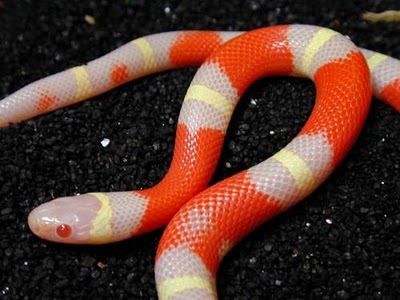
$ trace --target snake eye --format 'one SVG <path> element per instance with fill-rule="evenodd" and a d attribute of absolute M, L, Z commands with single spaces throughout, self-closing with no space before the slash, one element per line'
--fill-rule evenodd
<path fill-rule="evenodd" d="M 61 237 L 62 238 L 66 238 L 70 236 L 72 232 L 72 230 L 70 226 L 66 224 L 62 224 L 58 226 L 57 225 L 56 231 L 57 235 Z"/>

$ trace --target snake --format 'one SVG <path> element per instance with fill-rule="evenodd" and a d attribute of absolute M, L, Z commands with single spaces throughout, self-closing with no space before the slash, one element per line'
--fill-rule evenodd
<path fill-rule="evenodd" d="M 364 125 L 373 95 L 400 112 L 400 61 L 381 53 L 359 48 L 348 38 L 331 29 L 310 25 L 278 25 L 243 32 L 195 31 L 178 31 L 154 34 L 136 39 L 97 59 L 31 83 L 0 101 L 0 127 L 5 127 L 90 98 L 132 80 L 154 73 L 182 67 L 199 66 L 184 98 L 178 120 L 172 162 L 164 178 L 155 186 L 142 190 L 104 193 L 100 192 L 58 198 L 35 208 L 29 215 L 28 224 L 34 234 L 46 240 L 63 243 L 80 244 L 102 244 L 116 242 L 166 226 L 158 247 L 155 260 L 155 274 L 157 291 L 159 299 L 217 299 L 216 277 L 219 264 L 228 251 L 245 236 L 261 224 L 304 199 L 325 181 L 349 151 Z M 216 168 L 229 122 L 236 105 L 247 88 L 260 77 L 283 75 L 310 78 L 316 86 L 316 99 L 311 115 L 299 133 L 288 145 L 266 160 L 252 167 L 209 187 L 209 182 Z"/>

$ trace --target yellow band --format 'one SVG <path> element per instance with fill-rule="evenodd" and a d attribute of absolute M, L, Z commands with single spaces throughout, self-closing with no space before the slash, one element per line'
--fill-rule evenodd
<path fill-rule="evenodd" d="M 154 70 L 157 66 L 157 62 L 154 53 L 154 51 L 150 43 L 144 38 L 139 38 L 137 39 L 132 41 L 131 43 L 135 45 L 139 48 L 141 52 L 143 57 L 145 70 L 148 71 Z"/>
<path fill-rule="evenodd" d="M 282 149 L 272 157 L 281 163 L 287 169 L 294 179 L 296 183 L 296 185 L 300 192 L 302 196 L 307 195 L 315 186 L 315 182 L 312 170 L 310 168 L 304 160 L 299 156 L 295 153 L 286 149 Z"/>
<path fill-rule="evenodd" d="M 76 93 L 75 95 L 76 99 L 83 99 L 91 96 L 93 92 L 93 89 L 90 81 L 88 72 L 87 71 L 85 66 L 80 66 L 72 68 L 71 67 L 71 71 L 75 78 L 76 84 Z"/>
<path fill-rule="evenodd" d="M 381 63 L 387 59 L 388 59 L 388 56 L 384 55 L 380 53 L 375 53 L 375 54 L 368 58 L 367 60 L 368 66 L 370 70 L 371 71 L 372 71 Z"/>
<path fill-rule="evenodd" d="M 188 275 L 165 280 L 158 287 L 158 295 L 160 300 L 168 300 L 172 297 L 178 293 L 183 292 L 187 290 L 194 289 L 198 289 L 205 290 L 216 298 L 217 296 L 216 292 L 213 286 L 210 282 L 205 279 L 198 276 L 192 275 Z"/>
<path fill-rule="evenodd" d="M 199 84 L 195 84 L 190 86 L 185 97 L 184 101 L 197 100 L 205 103 L 213 107 L 219 111 L 226 115 L 230 115 L 234 107 L 232 103 L 227 100 L 225 96 L 218 92 L 204 85 Z"/>
<path fill-rule="evenodd" d="M 339 33 L 329 29 L 324 28 L 319 30 L 314 34 L 314 35 L 306 47 L 304 53 L 302 63 L 302 71 L 306 74 L 310 74 L 310 69 L 315 56 L 320 51 L 321 47 L 333 37 Z"/>
<path fill-rule="evenodd" d="M 91 237 L 93 238 L 93 241 L 98 243 L 105 242 L 113 234 L 112 227 L 112 208 L 110 204 L 109 198 L 106 194 L 102 193 L 89 193 L 96 197 L 101 203 L 101 207 L 92 223 L 92 226 L 90 230 Z"/>

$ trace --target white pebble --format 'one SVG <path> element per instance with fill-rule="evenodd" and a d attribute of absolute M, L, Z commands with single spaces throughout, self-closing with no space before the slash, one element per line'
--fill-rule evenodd
<path fill-rule="evenodd" d="M 106 138 L 105 138 L 100 142 L 103 147 L 107 147 L 110 143 L 110 139 Z"/>

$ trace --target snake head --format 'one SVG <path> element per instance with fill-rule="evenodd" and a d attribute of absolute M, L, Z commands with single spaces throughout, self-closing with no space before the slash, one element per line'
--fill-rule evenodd
<path fill-rule="evenodd" d="M 91 194 L 78 195 L 79 196 L 59 198 L 43 204 L 34 209 L 30 214 L 28 218 L 28 223 L 30 228 L 34 234 L 46 240 L 62 243 L 79 244 L 84 244 L 95 243 L 91 230 L 92 224 L 101 207 L 101 203 Z"/>

